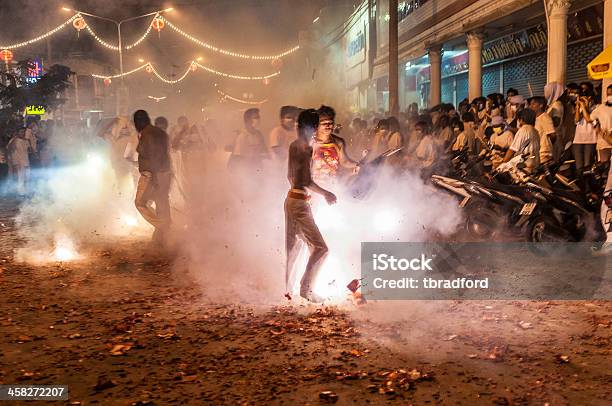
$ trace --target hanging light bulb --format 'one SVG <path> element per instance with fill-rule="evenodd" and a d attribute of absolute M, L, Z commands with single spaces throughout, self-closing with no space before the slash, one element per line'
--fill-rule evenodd
<path fill-rule="evenodd" d="M 80 31 L 85 28 L 87 27 L 87 23 L 85 21 L 83 17 L 79 16 L 78 17 L 74 19 L 72 23 L 73 27 L 77 30 L 77 35 L 80 36 Z"/>
<path fill-rule="evenodd" d="M 157 16 L 152 20 L 151 24 L 152 28 L 158 31 L 158 36 L 159 36 L 162 29 L 163 29 L 165 25 L 165 21 L 161 16 Z"/>
<path fill-rule="evenodd" d="M 109 78 L 105 78 L 103 82 L 106 87 L 110 86 L 110 85 L 112 82 L 113 81 Z"/>
<path fill-rule="evenodd" d="M 0 51 L 0 59 L 6 63 L 8 63 L 13 60 L 13 52 L 7 49 L 5 49 Z"/>

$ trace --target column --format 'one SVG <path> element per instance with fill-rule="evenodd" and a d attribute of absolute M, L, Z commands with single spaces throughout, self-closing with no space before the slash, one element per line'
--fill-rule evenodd
<path fill-rule="evenodd" d="M 469 86 L 468 99 L 471 101 L 478 97 L 482 96 L 482 56 L 483 36 L 482 32 L 469 32 L 467 35 L 468 59 L 468 82 Z"/>
<path fill-rule="evenodd" d="M 389 107 L 391 115 L 397 117 L 399 113 L 399 98 L 398 55 L 398 0 L 389 0 L 389 28 L 388 26 L 389 37 L 388 41 L 389 47 Z"/>
<path fill-rule="evenodd" d="M 441 103 L 441 54 L 442 46 L 436 46 L 430 48 L 428 52 L 430 67 L 430 78 L 429 101 L 429 108 L 430 108 Z"/>
<path fill-rule="evenodd" d="M 604 26 L 603 45 L 603 49 L 612 46 L 612 0 L 604 0 Z M 602 93 L 605 98 L 607 87 L 612 84 L 612 79 L 608 78 L 603 79 L 602 86 Z"/>
<path fill-rule="evenodd" d="M 567 15 L 571 4 L 571 0 L 544 0 L 544 5 L 546 9 L 548 17 L 548 41 L 547 64 L 547 83 L 554 82 L 565 84 L 566 76 L 567 44 Z"/>
<path fill-rule="evenodd" d="M 406 88 L 406 72 L 405 68 L 406 64 L 401 62 L 398 69 L 399 75 L 399 111 L 405 111 L 407 107 Z"/>

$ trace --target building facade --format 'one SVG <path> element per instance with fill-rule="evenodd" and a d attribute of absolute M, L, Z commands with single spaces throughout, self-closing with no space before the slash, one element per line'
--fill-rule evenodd
<path fill-rule="evenodd" d="M 410 103 L 417 103 L 422 109 L 444 102 L 457 104 L 463 100 L 493 93 L 505 93 L 511 86 L 526 96 L 543 94 L 544 85 L 549 82 L 571 83 L 588 80 L 586 65 L 609 44 L 612 21 L 603 17 L 612 13 L 612 0 L 413 0 L 399 2 L 398 14 L 400 107 L 403 111 Z M 344 34 L 339 41 L 343 54 L 342 60 L 347 110 L 388 112 L 388 36 L 389 0 L 369 0 L 361 3 L 346 20 Z M 338 65 L 338 57 L 327 61 Z"/>

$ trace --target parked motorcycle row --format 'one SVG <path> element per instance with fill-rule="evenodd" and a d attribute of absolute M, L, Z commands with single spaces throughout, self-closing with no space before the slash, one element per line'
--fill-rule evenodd
<path fill-rule="evenodd" d="M 463 226 L 470 237 L 476 240 L 489 240 L 510 234 L 519 240 L 536 243 L 549 242 L 589 242 L 595 246 L 605 240 L 605 234 L 598 218 L 602 194 L 605 187 L 609 164 L 596 164 L 579 178 L 572 169 L 573 161 L 561 159 L 559 164 L 543 165 L 529 171 L 524 162 L 531 157 L 519 155 L 495 169 L 488 171 L 483 163 L 490 158 L 492 152 L 485 150 L 476 157 L 469 157 L 466 151 L 461 151 L 452 159 L 450 167 L 443 173 L 431 175 L 431 181 L 433 185 L 457 197 L 459 205 L 464 209 L 465 219 Z"/>

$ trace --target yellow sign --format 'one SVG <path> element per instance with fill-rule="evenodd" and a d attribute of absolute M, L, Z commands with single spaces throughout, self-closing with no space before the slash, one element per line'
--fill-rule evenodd
<path fill-rule="evenodd" d="M 599 80 L 605 78 L 612 78 L 612 46 L 605 49 L 587 65 L 588 75 L 593 80 Z"/>
<path fill-rule="evenodd" d="M 45 113 L 45 108 L 42 106 L 27 106 L 25 112 L 26 115 L 44 115 Z"/>

